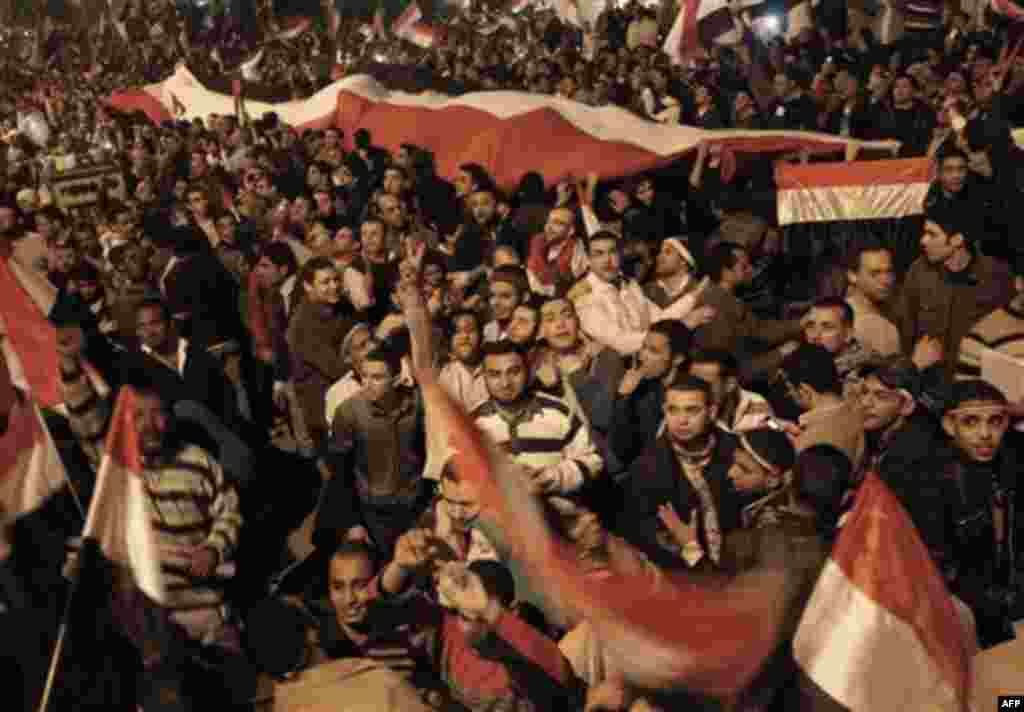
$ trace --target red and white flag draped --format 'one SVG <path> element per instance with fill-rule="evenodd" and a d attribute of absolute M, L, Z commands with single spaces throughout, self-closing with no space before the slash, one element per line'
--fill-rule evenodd
<path fill-rule="evenodd" d="M 96 540 L 107 559 L 115 563 L 129 568 L 139 589 L 156 602 L 163 602 L 166 592 L 155 531 L 152 526 L 149 501 L 143 480 L 143 467 L 139 435 L 135 422 L 136 392 L 129 387 L 122 387 L 113 413 L 102 459 L 98 470 L 96 484 L 82 536 Z"/>
<path fill-rule="evenodd" d="M 810 164 L 775 163 L 778 220 L 780 225 L 800 223 L 899 218 L 923 213 L 924 200 L 934 173 L 932 161 L 923 158 Z"/>
<path fill-rule="evenodd" d="M 713 44 L 730 45 L 740 44 L 743 32 L 736 25 L 729 2 L 725 0 L 682 0 L 679 12 L 665 40 L 663 49 L 676 65 L 692 58 L 703 49 L 708 50 Z M 758 5 L 764 0 L 746 0 L 739 5 L 746 8 Z"/>
<path fill-rule="evenodd" d="M 501 532 L 514 559 L 523 566 L 533 588 L 539 589 L 544 599 L 557 611 L 556 617 L 587 620 L 601 640 L 611 666 L 631 682 L 652 689 L 687 689 L 715 696 L 730 696 L 748 685 L 777 644 L 778 627 L 777 600 L 763 588 L 700 588 L 669 577 L 655 587 L 642 578 L 615 576 L 595 578 L 583 570 L 574 548 L 553 534 L 534 497 L 528 494 L 522 475 L 514 468 L 502 466 L 502 458 L 435 380 L 421 379 L 422 392 L 434 427 L 447 434 L 453 466 L 460 478 L 476 485 L 483 520 Z"/>
<path fill-rule="evenodd" d="M 890 143 L 866 143 L 828 134 L 808 132 L 705 130 L 689 126 L 655 124 L 618 107 L 591 107 L 559 97 L 508 91 L 475 92 L 456 97 L 432 92 L 413 94 L 390 90 L 367 75 L 357 75 L 334 82 L 306 100 L 277 103 L 246 101 L 247 113 L 255 119 L 273 110 L 285 124 L 300 128 L 339 127 L 350 137 L 360 127 L 370 130 L 375 144 L 396 152 L 403 143 L 416 144 L 434 153 L 440 176 L 453 179 L 460 165 L 474 161 L 485 167 L 503 190 L 514 190 L 524 173 L 537 170 L 550 185 L 570 175 L 581 176 L 595 171 L 602 179 L 630 176 L 671 163 L 704 141 L 719 143 L 737 154 L 804 151 L 842 155 L 848 144 L 881 147 Z M 184 118 L 234 113 L 234 97 L 207 89 L 182 65 L 165 82 L 114 94 L 108 101 L 114 108 L 126 111 L 143 110 L 155 123 L 172 118 L 172 96 L 185 106 Z"/>
<path fill-rule="evenodd" d="M 44 407 L 54 407 L 62 402 L 58 369 L 56 328 L 46 319 L 56 300 L 57 290 L 43 276 L 19 259 L 17 252 L 6 254 L 0 251 L 0 330 L 15 384 L 30 392 L 34 401 Z M 28 242 L 36 238 L 30 236 L 22 239 Z"/>
<path fill-rule="evenodd" d="M 975 650 L 958 615 L 954 602 L 905 509 L 875 473 L 869 475 L 858 492 L 856 502 L 812 593 L 795 636 L 792 648 L 801 671 L 826 695 L 845 709 L 861 712 L 890 712 L 894 710 L 941 710 L 945 712 L 963 712 L 969 708 L 971 657 Z"/>
<path fill-rule="evenodd" d="M 0 435 L 0 520 L 30 512 L 40 507 L 47 498 L 63 486 L 66 481 L 65 470 L 52 438 L 30 393 L 17 394 L 10 386 L 16 385 L 17 356 L 4 341 L 3 357 L 0 361 L 0 398 L 8 402 L 0 403 L 0 412 L 7 411 L 5 429 Z"/>

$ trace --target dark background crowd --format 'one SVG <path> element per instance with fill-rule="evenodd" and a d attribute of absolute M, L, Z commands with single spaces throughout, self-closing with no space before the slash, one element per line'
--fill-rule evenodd
<path fill-rule="evenodd" d="M 4 121 L 0 254 L 43 276 L 59 294 L 48 319 L 56 326 L 64 407 L 45 414 L 72 484 L 38 512 L 4 520 L 0 569 L 0 665 L 14 673 L 11 709 L 35 709 L 61 616 L 72 622 L 50 709 L 242 709 L 306 667 L 341 658 L 363 658 L 396 671 L 437 709 L 792 709 L 811 694 L 798 684 L 787 643 L 757 681 L 722 701 L 684 690 L 641 689 L 615 678 L 585 620 L 561 618 L 522 571 L 506 534 L 489 525 L 472 484 L 455 469 L 420 385 L 436 379 L 510 462 L 594 576 L 633 576 L 642 587 L 673 571 L 715 587 L 752 568 L 777 566 L 812 584 L 865 473 L 876 472 L 900 498 L 984 648 L 1012 639 L 1012 621 L 1022 618 L 1017 475 L 1024 401 L 987 380 L 994 352 L 1024 360 L 1024 261 L 1013 218 L 1022 187 L 1011 128 L 1021 123 L 1024 65 L 1012 25 L 947 7 L 941 24 L 883 46 L 856 12 L 822 14 L 816 31 L 785 40 L 756 33 L 754 16 L 737 15 L 744 41 L 673 65 L 661 47 L 673 13 L 632 3 L 603 12 L 593 27 L 575 28 L 549 10 L 474 8 L 453 14 L 428 50 L 391 36 L 370 9 L 283 39 L 284 21 L 266 6 L 213 18 L 131 3 L 100 32 L 68 21 L 37 24 L 38 44 L 9 39 L 0 75 L 0 119 Z M 339 77 L 364 72 L 453 93 L 510 89 L 624 107 L 655 122 L 703 127 L 821 131 L 857 139 L 899 141 L 899 157 L 929 157 L 937 168 L 919 217 L 807 229 L 776 225 L 771 160 L 820 161 L 803 155 L 741 156 L 706 145 L 664 170 L 614 181 L 569 176 L 553 186 L 530 172 L 508 193 L 477 163 L 439 177 L 431 154 L 420 146 L 379 147 L 370 131 L 298 130 L 270 115 L 248 116 L 244 96 L 306 97 Z M 163 606 L 146 599 L 88 543 L 77 542 L 118 391 L 135 387 L 147 490 L 169 591 Z M 111 90 L 163 80 L 183 60 L 202 81 L 243 80 L 237 114 L 153 123 L 104 105 Z M 123 194 L 64 209 L 60 204 L 61 159 L 123 176 Z M 795 621 L 810 589 L 787 599 L 786 617 Z M 264 55 L 242 75 L 238 67 L 262 47 Z"/>

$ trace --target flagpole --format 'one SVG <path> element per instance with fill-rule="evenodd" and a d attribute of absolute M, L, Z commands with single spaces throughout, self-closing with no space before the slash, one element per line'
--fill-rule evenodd
<path fill-rule="evenodd" d="M 77 566 L 71 578 L 71 586 L 65 603 L 57 638 L 51 658 L 45 685 L 40 702 L 37 708 L 37 712 L 45 712 L 48 708 L 62 657 L 69 627 L 71 608 L 78 589 L 82 571 L 86 562 L 82 557 L 91 539 L 83 539 L 79 548 Z"/>

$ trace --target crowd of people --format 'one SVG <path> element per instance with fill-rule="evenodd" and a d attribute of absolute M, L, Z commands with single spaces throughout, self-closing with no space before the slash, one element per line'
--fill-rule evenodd
<path fill-rule="evenodd" d="M 719 700 L 685 689 L 644 689 L 610 671 L 589 623 L 556 615 L 481 508 L 477 489 L 454 464 L 423 390 L 439 383 L 516 470 L 594 576 L 618 574 L 649 582 L 670 571 L 714 587 L 756 567 L 783 566 L 804 593 L 787 601 L 785 620 L 795 622 L 861 481 L 876 472 L 906 507 L 953 595 L 970 611 L 981 648 L 1008 641 L 1024 611 L 1017 475 L 1024 405 L 983 379 L 992 351 L 1024 360 L 1024 260 L 1011 217 L 1021 189 L 1011 128 L 1022 114 L 1024 58 L 1004 25 L 950 10 L 943 26 L 883 47 L 864 29 L 843 36 L 827 28 L 787 44 L 746 32 L 745 42 L 675 66 L 661 49 L 666 19 L 634 2 L 609 10 L 584 32 L 541 10 L 495 24 L 495 15 L 467 13 L 428 50 L 381 37 L 369 18 L 346 18 L 334 38 L 317 31 L 266 45 L 258 79 L 300 98 L 367 63 L 415 64 L 463 90 L 513 89 L 625 107 L 653 121 L 700 126 L 824 131 L 859 139 L 896 139 L 903 157 L 933 157 L 937 174 L 922 207 L 918 249 L 907 269 L 884 237 L 866 235 L 829 253 L 829 285 L 797 274 L 787 231 L 772 224 L 770 163 L 703 147 L 666 171 L 608 182 L 591 175 L 550 184 L 528 172 L 514 192 L 504 192 L 480 164 L 440 177 L 428 150 L 409 143 L 387 150 L 368 131 L 297 130 L 271 114 L 214 116 L 156 124 L 112 111 L 100 100 L 114 88 L 160 80 L 184 58 L 200 77 L 217 74 L 256 46 L 229 29 L 188 44 L 172 11 L 128 5 L 126 44 L 104 35 L 56 44 L 47 70 L 30 72 L 8 59 L 0 94 L 6 141 L 0 219 L 0 256 L 48 281 L 59 293 L 54 307 L 63 407 L 45 414 L 71 483 L 42 510 L 16 519 L 0 511 L 0 664 L 15 674 L 12 709 L 36 709 L 62 614 L 72 622 L 50 709 L 250 708 L 269 678 L 282 684 L 310 665 L 359 657 L 397 671 L 436 710 L 792 710 L 815 696 L 799 685 L 787 639 L 755 684 Z M 132 386 L 151 518 L 158 535 L 168 596 L 158 607 L 102 561 L 94 542 L 78 541 L 117 395 Z M 62 211 L 42 157 L 88 154 L 123 171 L 125 195 Z M 0 365 L 0 432 L 31 396 L 12 384 L 9 350 Z M 778 539 L 799 553 L 781 563 L 771 558 Z"/>

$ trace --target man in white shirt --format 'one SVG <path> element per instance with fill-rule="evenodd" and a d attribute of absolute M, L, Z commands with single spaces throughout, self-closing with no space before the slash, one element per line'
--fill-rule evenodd
<path fill-rule="evenodd" d="M 575 306 L 585 333 L 594 340 L 625 355 L 632 355 L 640 350 L 649 327 L 655 322 L 669 319 L 682 320 L 691 330 L 707 322 L 715 315 L 713 309 L 706 307 L 695 309 L 695 305 L 704 287 L 702 284 L 663 310 L 647 297 L 639 285 L 623 277 L 621 271 L 621 245 L 619 236 L 612 232 L 600 231 L 590 237 L 588 248 L 590 273 L 571 290 L 569 296 Z"/>

